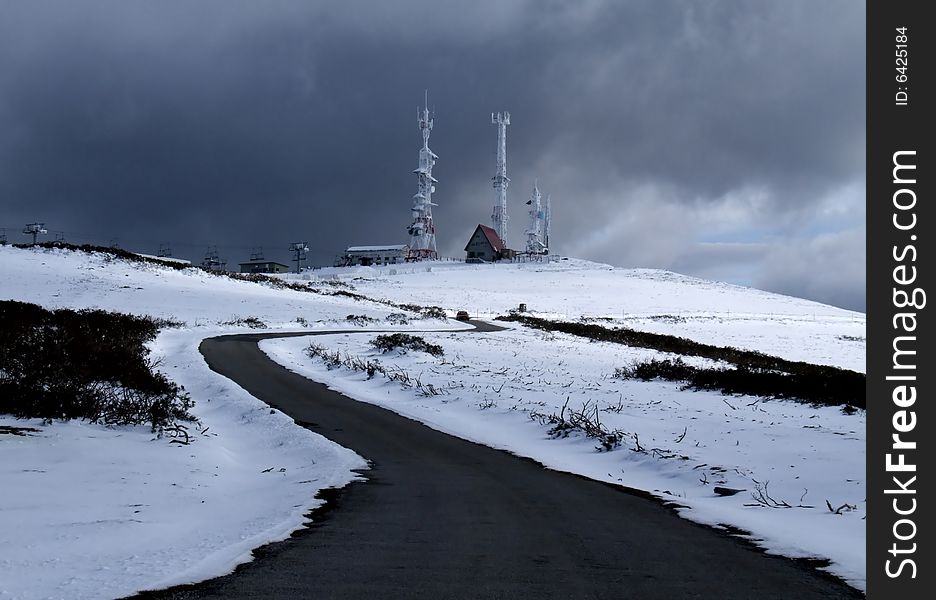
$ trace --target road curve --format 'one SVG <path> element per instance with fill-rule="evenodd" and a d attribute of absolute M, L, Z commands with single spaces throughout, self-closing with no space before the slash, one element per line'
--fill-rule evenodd
<path fill-rule="evenodd" d="M 313 523 L 289 539 L 255 550 L 256 560 L 238 567 L 233 574 L 196 584 L 140 594 L 139 598 L 266 598 L 587 599 L 715 598 L 720 599 L 863 598 L 857 590 L 790 559 L 768 556 L 737 539 L 680 518 L 646 495 L 572 475 L 548 470 L 534 462 L 444 434 L 382 408 L 350 399 L 289 371 L 268 359 L 256 342 L 285 334 L 228 335 L 204 340 L 200 349 L 211 368 L 239 384 L 254 396 L 292 416 L 300 424 L 357 452 L 373 463 L 366 480 L 326 494 L 327 504 L 313 514 Z"/>

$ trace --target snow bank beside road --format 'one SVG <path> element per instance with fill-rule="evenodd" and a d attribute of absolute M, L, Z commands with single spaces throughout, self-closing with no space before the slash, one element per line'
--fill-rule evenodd
<path fill-rule="evenodd" d="M 865 585 L 865 411 L 848 415 L 836 407 L 816 407 L 785 400 L 764 401 L 758 398 L 681 390 L 679 383 L 614 379 L 614 370 L 636 359 L 665 358 L 664 353 L 579 338 L 569 335 L 517 328 L 488 334 L 420 333 L 427 342 L 442 345 L 446 355 L 440 359 L 421 352 L 380 353 L 369 344 L 375 335 L 364 333 L 264 340 L 260 348 L 285 367 L 357 399 L 379 405 L 453 435 L 534 459 L 549 467 L 644 490 L 681 506 L 684 517 L 713 526 L 724 524 L 751 532 L 754 541 L 770 552 L 792 557 L 826 558 L 832 561 L 829 570 L 862 590 Z M 368 379 L 367 373 L 327 367 L 321 359 L 312 359 L 304 352 L 310 342 L 347 355 L 380 362 L 392 371 L 401 370 L 442 392 L 428 396 L 378 376 Z M 564 439 L 550 439 L 545 416 L 579 409 L 609 430 L 624 431 L 621 447 L 611 452 L 597 452 L 597 441 L 575 433 Z M 727 498 L 714 494 L 714 486 L 744 490 Z M 850 508 L 834 515 L 826 506 L 826 499 L 836 508 L 848 503 Z M 690 356 L 689 363 L 707 362 Z"/>
<path fill-rule="evenodd" d="M 230 572 L 237 564 L 250 560 L 252 548 L 287 537 L 306 522 L 305 515 L 323 502 L 313 497 L 322 488 L 344 486 L 357 476 L 352 470 L 366 468 L 366 462 L 357 454 L 294 424 L 292 419 L 262 403 L 225 378 L 212 373 L 197 351 L 198 342 L 211 332 L 176 330 L 162 333 L 154 344 L 154 355 L 162 361 L 161 370 L 198 399 L 194 411 L 208 429 L 186 446 L 155 437 L 147 427 L 111 428 L 74 421 L 49 425 L 0 416 L 0 425 L 37 428 L 41 431 L 27 436 L 0 435 L 0 473 L 5 487 L 0 508 L 0 598 L 113 598 L 143 590 L 196 581 Z"/>
<path fill-rule="evenodd" d="M 0 502 L 0 598 L 110 598 L 152 588 L 199 580 L 222 574 L 250 558 L 250 549 L 284 537 L 302 525 L 306 513 L 321 503 L 313 498 L 319 489 L 346 485 L 366 463 L 354 453 L 304 429 L 209 369 L 196 348 L 203 337 L 246 330 L 217 323 L 255 316 L 272 327 L 302 329 L 295 319 L 302 317 L 314 328 L 333 326 L 351 312 L 381 318 L 391 311 L 379 305 L 276 288 L 211 275 L 194 269 L 180 271 L 144 263 L 131 263 L 104 255 L 60 250 L 0 248 L 0 298 L 36 303 L 48 308 L 96 308 L 184 321 L 189 327 L 162 332 L 153 345 L 153 356 L 170 379 L 185 386 L 195 401 L 194 413 L 208 429 L 187 446 L 156 438 L 146 427 L 109 428 L 80 422 L 43 424 L 0 416 L 0 425 L 40 429 L 27 437 L 0 433 L 0 475 L 4 484 Z"/>

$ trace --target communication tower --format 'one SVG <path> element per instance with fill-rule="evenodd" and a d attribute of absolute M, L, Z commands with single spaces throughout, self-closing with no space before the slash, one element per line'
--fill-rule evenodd
<path fill-rule="evenodd" d="M 530 216 L 530 226 L 527 231 L 526 252 L 529 254 L 544 254 L 548 253 L 548 247 L 545 239 L 547 226 L 546 215 L 542 202 L 542 197 L 536 182 L 534 182 L 531 198 L 526 204 L 530 206 L 529 214 Z"/>
<path fill-rule="evenodd" d="M 545 245 L 545 253 L 548 254 L 550 249 L 551 225 L 551 195 L 548 194 L 545 201 L 544 218 L 544 222 L 543 241 Z"/>
<path fill-rule="evenodd" d="M 492 113 L 491 122 L 498 126 L 498 140 L 495 176 L 492 178 L 493 186 L 496 191 L 492 217 L 492 226 L 505 246 L 507 246 L 507 224 L 508 220 L 507 209 L 507 188 L 510 180 L 507 176 L 506 159 L 506 128 L 510 123 L 510 112 Z"/>
<path fill-rule="evenodd" d="M 416 260 L 434 259 L 438 258 L 434 225 L 432 217 L 431 207 L 436 205 L 430 200 L 437 181 L 432 175 L 432 169 L 438 157 L 429 149 L 428 142 L 433 125 L 433 117 L 428 110 L 428 92 L 426 92 L 425 103 L 422 109 L 417 108 L 417 122 L 423 138 L 423 145 L 419 153 L 419 167 L 413 171 L 417 175 L 418 191 L 413 197 L 413 206 L 411 211 L 413 220 L 407 231 L 410 235 L 409 258 Z"/>

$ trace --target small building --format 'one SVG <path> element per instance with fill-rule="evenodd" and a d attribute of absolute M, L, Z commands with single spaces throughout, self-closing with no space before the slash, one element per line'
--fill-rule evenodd
<path fill-rule="evenodd" d="M 347 248 L 344 254 L 336 262 L 336 266 L 363 266 L 397 264 L 405 262 L 409 254 L 409 245 L 402 244 L 398 245 L 354 246 Z"/>
<path fill-rule="evenodd" d="M 513 257 L 513 252 L 507 248 L 494 229 L 485 225 L 479 224 L 469 240 L 465 248 L 466 254 L 466 260 L 470 262 L 490 262 Z"/>
<path fill-rule="evenodd" d="M 242 273 L 258 273 L 262 274 L 283 273 L 289 272 L 290 268 L 286 265 L 274 261 L 258 260 L 239 263 L 240 271 Z"/>

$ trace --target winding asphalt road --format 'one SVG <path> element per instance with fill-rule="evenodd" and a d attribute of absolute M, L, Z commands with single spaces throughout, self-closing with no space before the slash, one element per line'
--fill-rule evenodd
<path fill-rule="evenodd" d="M 359 453 L 373 463 L 366 480 L 326 494 L 327 504 L 314 513 L 311 526 L 283 542 L 271 544 L 255 552 L 257 559 L 238 568 L 233 574 L 197 584 L 141 594 L 140 598 L 275 598 L 578 599 L 765 599 L 862 598 L 857 591 L 794 560 L 768 556 L 733 537 L 689 522 L 644 494 L 546 469 L 532 461 L 446 435 L 384 409 L 350 399 L 291 372 L 269 360 L 256 346 L 259 340 L 284 334 L 230 335 L 204 340 L 200 349 L 212 369 L 238 383 L 256 397 L 292 416 L 300 424 Z"/>

